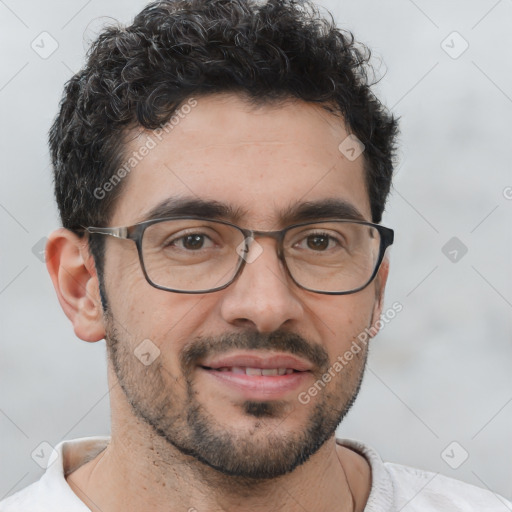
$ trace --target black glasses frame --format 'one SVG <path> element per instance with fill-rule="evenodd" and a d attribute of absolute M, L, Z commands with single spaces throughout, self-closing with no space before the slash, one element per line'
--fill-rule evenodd
<path fill-rule="evenodd" d="M 90 234 L 99 234 L 112 236 L 116 238 L 132 240 L 136 245 L 143 274 L 150 285 L 158 289 L 175 293 L 198 294 L 209 293 L 222 290 L 231 285 L 240 275 L 247 262 L 245 258 L 239 254 L 238 265 L 232 278 L 222 286 L 206 290 L 195 290 L 191 291 L 168 288 L 153 282 L 146 272 L 142 248 L 142 240 L 145 230 L 150 226 L 157 223 L 173 220 L 200 220 L 222 224 L 235 228 L 243 234 L 245 245 L 243 254 L 247 254 L 250 248 L 250 241 L 260 237 L 269 237 L 277 240 L 277 255 L 293 282 L 300 288 L 311 292 L 329 295 L 345 295 L 355 293 L 367 287 L 374 279 L 382 263 L 386 249 L 394 243 L 394 233 L 393 229 L 369 222 L 349 219 L 323 219 L 290 225 L 281 230 L 271 231 L 250 230 L 222 220 L 213 220 L 202 217 L 190 216 L 178 216 L 148 220 L 130 226 L 118 227 L 87 227 L 83 229 Z M 283 244 L 286 233 L 292 229 L 299 227 L 332 222 L 342 222 L 365 225 L 374 228 L 380 233 L 380 244 L 379 255 L 373 273 L 366 283 L 353 290 L 338 292 L 314 290 L 304 286 L 296 281 L 287 264 L 283 249 Z"/>

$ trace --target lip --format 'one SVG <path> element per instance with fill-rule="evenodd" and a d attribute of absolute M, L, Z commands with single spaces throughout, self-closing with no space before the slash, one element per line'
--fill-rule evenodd
<path fill-rule="evenodd" d="M 307 372 L 312 370 L 312 364 L 303 359 L 290 354 L 265 352 L 246 352 L 233 352 L 229 354 L 215 357 L 206 360 L 200 363 L 200 366 L 215 369 L 223 367 L 246 367 L 267 369 L 282 368 L 291 368 L 299 372 Z"/>
<path fill-rule="evenodd" d="M 283 399 L 291 392 L 305 386 L 306 381 L 312 376 L 312 364 L 303 359 L 289 354 L 266 352 L 244 352 L 238 351 L 204 360 L 197 366 L 201 373 L 207 375 L 212 383 L 227 387 L 247 400 L 270 400 Z M 264 376 L 235 373 L 229 371 L 221 371 L 217 369 L 227 367 L 243 367 L 267 369 L 288 368 L 295 370 L 292 374 Z"/>
<path fill-rule="evenodd" d="M 299 371 L 289 374 L 274 376 L 260 376 L 241 374 L 236 374 L 229 371 L 221 371 L 199 367 L 200 372 L 207 375 L 212 381 L 221 385 L 229 388 L 246 400 L 274 400 L 286 398 L 286 395 L 293 391 L 297 392 L 299 387 L 305 387 L 306 379 L 309 379 L 312 374 L 308 371 Z"/>

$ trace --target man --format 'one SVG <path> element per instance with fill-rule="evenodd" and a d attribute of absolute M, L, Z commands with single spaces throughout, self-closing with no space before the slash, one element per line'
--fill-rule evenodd
<path fill-rule="evenodd" d="M 511 504 L 487 491 L 439 475 L 383 462 L 376 452 L 361 442 L 335 439 L 335 429 L 350 408 L 360 388 L 368 352 L 368 335 L 378 332 L 389 265 L 385 250 L 393 243 L 393 230 L 379 225 L 391 182 L 398 124 L 372 94 L 367 80 L 368 56 L 351 38 L 320 17 L 311 4 L 286 0 L 186 0 L 151 3 L 128 27 L 108 28 L 93 45 L 87 64 L 66 86 L 60 112 L 50 132 L 56 196 L 64 226 L 50 236 L 45 257 L 61 305 L 80 339 L 91 342 L 106 339 L 112 415 L 112 436 L 63 441 L 43 478 L 0 504 L 2 511 L 270 511 L 510 510 Z"/>

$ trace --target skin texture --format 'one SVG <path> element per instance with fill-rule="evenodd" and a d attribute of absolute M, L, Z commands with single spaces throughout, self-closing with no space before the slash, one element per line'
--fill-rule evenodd
<path fill-rule="evenodd" d="M 92 343 L 106 337 L 109 360 L 108 378 L 111 390 L 112 440 L 105 451 L 66 477 L 74 492 L 92 509 L 104 512 L 140 510 L 258 510 L 364 510 L 371 483 L 370 467 L 360 455 L 336 445 L 333 431 L 357 395 L 367 355 L 366 346 L 307 405 L 297 401 L 298 392 L 307 390 L 350 345 L 357 336 L 379 318 L 389 265 L 385 259 L 375 280 L 363 290 L 349 295 L 321 295 L 298 288 L 290 279 L 277 256 L 274 239 L 258 239 L 263 251 L 227 289 L 208 294 L 190 295 L 161 291 L 148 284 L 141 271 L 135 243 L 107 237 L 104 276 L 109 312 L 102 312 L 97 274 L 86 242 L 63 228 L 51 236 L 47 250 L 48 267 L 61 304 L 79 338 Z M 275 230 L 285 227 L 282 215 L 289 207 L 308 201 L 343 199 L 359 210 L 362 219 L 371 221 L 369 198 L 364 184 L 363 157 L 349 162 L 337 148 L 348 135 L 340 119 L 311 104 L 298 101 L 252 109 L 237 95 L 218 95 L 198 99 L 197 106 L 147 154 L 126 179 L 109 226 L 126 226 L 142 221 L 151 207 L 171 197 L 187 197 L 224 202 L 239 213 L 236 224 L 254 230 Z M 193 356 L 185 366 L 183 357 L 199 344 L 209 350 L 255 347 L 260 354 L 289 353 L 294 345 L 305 360 L 313 348 L 320 357 L 309 359 L 314 367 L 299 389 L 265 405 L 248 404 L 239 393 L 199 369 Z M 135 348 L 147 338 L 160 349 L 160 356 L 147 367 L 134 356 Z M 127 154 L 144 144 L 149 133 L 134 132 Z"/>

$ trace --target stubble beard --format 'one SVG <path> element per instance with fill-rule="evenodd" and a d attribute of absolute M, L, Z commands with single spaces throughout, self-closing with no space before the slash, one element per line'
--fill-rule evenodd
<path fill-rule="evenodd" d="M 107 313 L 107 347 L 109 359 L 128 402 L 137 417 L 151 427 L 154 433 L 184 455 L 193 457 L 197 461 L 247 486 L 287 474 L 305 462 L 320 449 L 323 444 L 334 435 L 337 427 L 351 408 L 360 390 L 368 353 L 366 345 L 353 359 L 329 384 L 319 390 L 315 400 L 308 405 L 310 411 L 304 424 L 292 431 L 280 429 L 280 424 L 298 408 L 307 407 L 296 400 L 293 404 L 283 401 L 244 401 L 237 407 L 245 418 L 253 419 L 252 428 L 240 430 L 229 427 L 229 418 L 220 418 L 211 413 L 199 400 L 201 389 L 196 389 L 193 378 L 195 363 L 200 356 L 233 348 L 248 349 L 271 349 L 300 355 L 315 363 L 315 382 L 319 381 L 329 368 L 330 362 L 324 348 L 290 332 L 276 332 L 269 335 L 253 332 L 232 334 L 214 338 L 200 338 L 190 341 L 180 354 L 182 375 L 177 378 L 164 369 L 161 356 L 149 366 L 143 365 L 135 356 L 127 339 L 120 339 L 111 315 Z"/>

